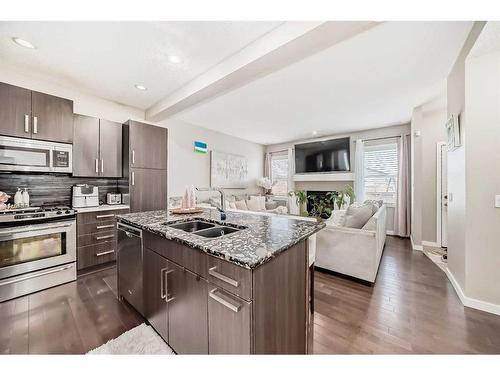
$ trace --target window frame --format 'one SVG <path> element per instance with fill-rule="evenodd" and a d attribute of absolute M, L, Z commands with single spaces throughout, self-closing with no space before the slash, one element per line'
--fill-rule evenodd
<path fill-rule="evenodd" d="M 277 180 L 286 182 L 286 189 L 287 191 L 283 194 L 276 194 L 273 192 L 273 188 L 271 188 L 271 194 L 278 198 L 285 198 L 288 196 L 288 192 L 290 188 L 290 161 L 288 157 L 288 151 L 279 151 L 270 153 L 270 178 L 272 183 L 274 184 L 276 180 L 275 179 L 273 171 L 273 160 L 274 158 L 283 160 L 287 160 L 287 175 L 286 179 L 284 178 L 278 178 Z"/>

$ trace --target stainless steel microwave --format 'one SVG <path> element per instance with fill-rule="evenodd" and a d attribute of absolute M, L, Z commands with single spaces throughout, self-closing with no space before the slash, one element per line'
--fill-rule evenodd
<path fill-rule="evenodd" d="M 67 144 L 28 139 L 0 136 L 0 171 L 20 171 L 64 173 L 72 173 L 72 144 Z"/>

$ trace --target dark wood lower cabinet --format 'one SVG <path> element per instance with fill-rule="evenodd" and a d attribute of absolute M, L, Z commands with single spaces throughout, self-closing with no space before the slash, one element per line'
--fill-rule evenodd
<path fill-rule="evenodd" d="M 158 333 L 168 342 L 168 305 L 166 301 L 166 291 L 165 280 L 167 269 L 167 265 L 168 261 L 163 257 L 148 249 L 144 249 L 144 256 L 143 260 L 144 268 L 144 283 L 143 287 L 144 295 L 144 307 L 145 317 Z"/>
<path fill-rule="evenodd" d="M 148 232 L 144 232 L 144 289 L 145 317 L 170 346 L 179 354 L 306 354 L 308 350 L 308 335 L 310 319 L 307 239 L 302 241 L 264 264 L 252 270 L 246 269 L 183 245 Z M 196 252 L 196 262 L 192 256 L 186 257 L 181 255 Z M 207 268 L 201 271 L 202 264 Z"/>
<path fill-rule="evenodd" d="M 167 280 L 168 322 L 169 328 L 168 341 L 170 345 L 177 353 L 188 354 L 208 354 L 208 335 L 207 312 L 207 281 L 203 279 L 199 276 L 169 261 L 168 266 Z"/>
<path fill-rule="evenodd" d="M 251 339 L 252 335 L 251 328 L 252 303 L 241 299 L 219 288 L 212 284 L 209 284 L 208 312 L 209 346 L 209 354 L 248 354 L 252 353 L 252 344 Z"/>

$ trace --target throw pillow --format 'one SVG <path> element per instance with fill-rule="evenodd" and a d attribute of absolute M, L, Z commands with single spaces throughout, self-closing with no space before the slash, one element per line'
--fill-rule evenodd
<path fill-rule="evenodd" d="M 260 201 L 257 199 L 251 199 L 246 201 L 246 204 L 248 208 L 248 210 L 253 211 L 259 211 L 261 210 Z"/>
<path fill-rule="evenodd" d="M 372 216 L 366 223 L 362 228 L 363 230 L 374 231 L 376 230 L 376 221 Z"/>
<path fill-rule="evenodd" d="M 259 210 L 266 210 L 266 197 L 264 196 L 250 196 L 250 200 L 257 200 L 259 202 L 259 206 L 260 206 Z"/>
<path fill-rule="evenodd" d="M 236 209 L 241 210 L 248 210 L 248 208 L 245 201 L 243 200 L 239 201 L 236 201 L 234 202 L 235 206 Z"/>
<path fill-rule="evenodd" d="M 345 215 L 345 219 L 344 226 L 347 227 L 360 229 L 363 227 L 373 214 L 373 207 L 371 204 L 368 204 L 357 207 L 349 206 L 346 211 Z"/>

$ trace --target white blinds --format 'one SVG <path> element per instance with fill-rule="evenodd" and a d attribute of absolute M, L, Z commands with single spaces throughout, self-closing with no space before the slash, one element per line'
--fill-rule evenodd
<path fill-rule="evenodd" d="M 396 204 L 397 188 L 398 164 L 398 159 L 397 144 L 395 140 L 388 140 L 383 143 L 377 142 L 374 143 L 366 142 L 364 150 L 364 179 L 365 199 L 383 200 L 385 204 Z"/>

